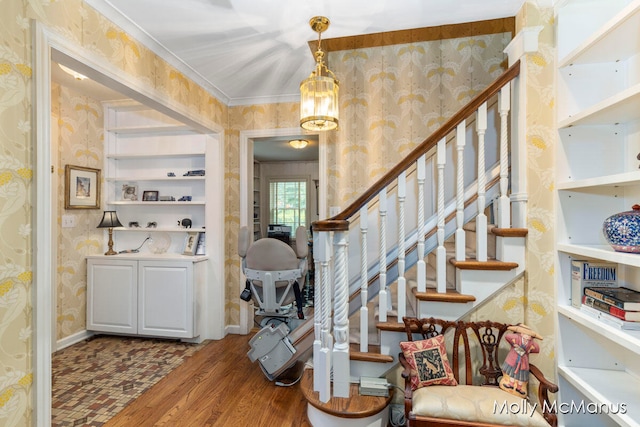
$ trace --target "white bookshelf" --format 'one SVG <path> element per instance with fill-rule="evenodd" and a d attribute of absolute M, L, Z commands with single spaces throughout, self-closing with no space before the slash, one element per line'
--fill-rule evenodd
<path fill-rule="evenodd" d="M 594 407 L 616 408 L 625 403 L 626 411 L 589 413 L 571 411 L 559 413 L 559 426 L 640 426 L 640 331 L 621 330 L 603 323 L 571 306 L 571 261 L 575 259 L 599 260 L 617 263 L 620 283 L 636 289 L 640 288 L 640 254 L 615 252 L 607 243 L 602 232 L 602 224 L 609 215 L 630 210 L 640 199 L 640 162 L 636 157 L 640 151 L 640 0 L 568 0 L 559 4 L 556 9 L 558 44 L 557 97 L 558 121 L 557 168 L 557 252 L 556 261 L 558 334 L 557 338 L 559 391 L 558 403 L 583 402 Z"/>
<path fill-rule="evenodd" d="M 103 176 L 106 209 L 116 210 L 123 227 L 114 229 L 114 238 L 116 251 L 138 247 L 147 236 L 153 237 L 154 233 L 160 232 L 169 233 L 171 240 L 170 254 L 181 254 L 188 231 L 204 232 L 208 221 L 206 193 L 208 179 L 206 172 L 212 161 L 211 156 L 207 154 L 207 146 L 211 144 L 210 135 L 203 134 L 157 111 L 131 101 L 105 103 L 105 151 Z M 123 185 L 137 187 L 137 200 L 125 200 L 122 193 Z M 158 191 L 158 201 L 144 201 L 143 197 L 145 191 Z M 178 222 L 186 218 L 192 220 L 192 229 L 184 229 Z M 189 171 L 205 171 L 204 175 L 189 176 Z M 149 251 L 146 244 L 140 250 L 142 254 Z M 128 226 L 135 221 L 140 227 Z M 150 223 L 156 223 L 155 227 L 146 227 Z M 160 200 L 172 196 L 173 200 Z M 179 200 L 186 197 L 191 200 Z"/>

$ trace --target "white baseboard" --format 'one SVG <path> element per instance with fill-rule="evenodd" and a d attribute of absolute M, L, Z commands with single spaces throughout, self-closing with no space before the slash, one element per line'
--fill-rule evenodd
<path fill-rule="evenodd" d="M 226 326 L 225 327 L 225 335 L 228 334 L 234 334 L 243 335 L 240 325 L 228 325 Z"/>
<path fill-rule="evenodd" d="M 86 330 L 79 332 L 64 338 L 56 342 L 56 349 L 53 351 L 58 351 L 89 338 L 94 335 L 94 333 Z"/>

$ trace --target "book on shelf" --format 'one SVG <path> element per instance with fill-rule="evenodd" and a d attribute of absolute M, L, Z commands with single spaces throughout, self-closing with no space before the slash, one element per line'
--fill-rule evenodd
<path fill-rule="evenodd" d="M 609 314 L 601 311 L 593 307 L 584 304 L 580 306 L 580 311 L 593 318 L 613 327 L 624 330 L 640 330 L 640 322 L 635 322 L 625 321 Z"/>
<path fill-rule="evenodd" d="M 583 299 L 583 304 L 609 314 L 622 320 L 629 321 L 640 321 L 640 311 L 628 311 L 612 305 L 606 302 L 584 294 Z"/>
<path fill-rule="evenodd" d="M 618 287 L 617 276 L 618 278 L 617 264 L 613 263 L 599 261 L 595 262 L 582 260 L 572 260 L 571 265 L 571 302 L 574 307 L 579 308 L 582 304 L 582 298 L 585 287 Z"/>
<path fill-rule="evenodd" d="M 640 311 L 640 292 L 634 290 L 626 287 L 585 287 L 584 294 L 612 305 L 628 311 Z"/>

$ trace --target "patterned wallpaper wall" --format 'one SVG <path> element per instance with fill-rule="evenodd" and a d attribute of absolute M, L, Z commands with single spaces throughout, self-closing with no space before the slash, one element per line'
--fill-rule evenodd
<path fill-rule="evenodd" d="M 64 172 L 66 164 L 92 168 L 102 169 L 104 140 L 103 135 L 103 109 L 100 102 L 78 93 L 68 88 L 55 85 L 52 95 L 52 109 L 58 114 L 52 126 L 57 126 L 59 139 L 51 144 L 57 145 L 58 161 L 56 168 L 59 182 L 57 204 L 57 221 L 58 225 L 57 242 L 57 305 L 56 309 L 57 327 L 56 336 L 58 340 L 84 331 L 86 326 L 86 256 L 102 253 L 104 245 L 104 231 L 96 228 L 102 217 L 103 209 L 64 210 L 64 195 L 65 189 Z M 72 228 L 60 228 L 62 215 L 75 215 L 76 226 Z M 99 204 L 104 208 L 104 201 Z"/>
<path fill-rule="evenodd" d="M 527 248 L 527 268 L 524 279 L 505 289 L 495 298 L 471 316 L 475 319 L 491 319 L 511 323 L 523 322 L 543 336 L 540 353 L 531 357 L 531 361 L 540 368 L 548 379 L 555 380 L 555 322 L 554 318 L 555 294 L 554 264 L 555 218 L 554 204 L 555 160 L 555 55 L 554 12 L 546 0 L 527 1 L 515 19 L 518 32 L 523 27 L 543 26 L 539 38 L 539 52 L 527 55 L 527 137 L 528 225 Z"/>
<path fill-rule="evenodd" d="M 33 110 L 32 96 L 33 84 L 32 43 L 30 19 L 37 20 L 66 38 L 98 55 L 150 87 L 181 103 L 193 113 L 220 124 L 227 123 L 227 107 L 92 9 L 81 0 L 46 1 L 30 0 L 2 0 L 0 19 L 0 160 L 0 253 L 0 385 L 0 425 L 8 427 L 33 425 L 33 364 L 34 350 L 32 316 L 37 307 L 32 306 L 33 267 L 32 263 L 33 211 L 34 146 L 32 141 L 35 124 L 31 122 Z M 68 274 L 63 271 L 61 280 L 64 284 L 61 292 L 68 294 L 71 302 L 61 304 L 59 315 L 61 334 L 73 333 L 79 328 L 84 316 L 78 304 L 82 298 L 82 285 L 77 278 L 81 273 Z M 61 98 L 69 97 L 69 105 L 84 105 L 88 110 L 63 113 L 80 127 L 100 123 L 101 119 L 94 117 L 88 100 L 73 101 L 74 93 L 60 93 Z M 91 237 L 87 235 L 89 243 L 83 243 L 81 238 L 62 233 L 62 243 L 74 247 L 80 254 L 92 246 Z M 67 142 L 82 149 L 91 149 L 80 141 L 70 137 Z M 85 222 L 88 231 L 95 219 L 80 219 L 80 229 Z M 80 156 L 72 161 L 94 162 L 90 155 Z M 63 269 L 69 267 L 70 259 L 62 258 Z M 65 130 L 60 130 L 61 140 L 66 139 Z"/>
<path fill-rule="evenodd" d="M 33 163 L 32 43 L 30 19 L 38 21 L 75 43 L 93 52 L 143 83 L 182 104 L 193 113 L 225 126 L 228 133 L 225 140 L 225 270 L 227 287 L 226 308 L 227 325 L 238 324 L 239 262 L 236 251 L 239 216 L 239 135 L 242 130 L 298 127 L 297 103 L 228 108 L 80 0 L 2 0 L 0 19 L 0 240 L 0 402 L 0 424 L 7 427 L 32 425 L 34 408 L 32 387 L 34 350 L 32 316 L 37 307 L 32 306 L 33 267 L 32 263 Z M 342 128 L 330 142 L 329 163 L 329 205 L 343 206 L 386 168 L 417 143 L 460 103 L 496 72 L 495 54 L 504 40 L 494 40 L 480 38 L 448 42 L 435 49 L 425 46 L 390 47 L 378 50 L 344 51 L 330 54 L 331 66 L 342 79 Z M 529 61 L 532 75 L 529 91 L 529 187 L 533 189 L 529 204 L 529 268 L 518 298 L 525 304 L 525 320 L 545 336 L 545 353 L 552 361 L 553 316 L 546 311 L 553 296 L 553 108 L 553 15 L 549 8 L 537 8 L 537 0 L 529 0 L 518 16 L 519 26 L 543 25 L 543 54 Z M 76 320 L 83 317 L 81 311 L 64 302 L 59 313 L 61 334 L 73 333 L 81 325 L 74 321 L 67 322 L 64 317 L 71 313 Z M 433 105 L 433 97 L 441 98 L 435 90 L 441 80 L 451 100 Z M 82 292 L 76 280 L 69 276 L 63 292 Z M 426 70 L 420 68 L 429 56 L 438 58 L 438 67 Z M 84 119 L 78 111 L 75 120 L 98 123 L 87 109 Z M 78 245 L 77 237 L 62 236 L 64 244 Z M 491 310 L 501 310 L 500 301 Z M 60 97 L 75 97 L 70 92 Z M 74 294 L 77 302 L 83 297 Z"/>
<path fill-rule="evenodd" d="M 509 32 L 487 35 L 333 52 L 329 52 L 329 66 L 341 82 L 340 97 L 340 129 L 328 135 L 327 156 L 329 182 L 327 206 L 345 207 L 435 130 L 448 118 L 501 74 L 506 57 L 503 51 L 512 38 Z M 227 146 L 226 193 L 228 204 L 226 227 L 227 256 L 226 283 L 227 325 L 237 325 L 240 321 L 240 270 L 237 252 L 237 236 L 239 224 L 239 136 L 241 130 L 271 129 L 298 126 L 298 104 L 280 104 L 231 108 Z"/>

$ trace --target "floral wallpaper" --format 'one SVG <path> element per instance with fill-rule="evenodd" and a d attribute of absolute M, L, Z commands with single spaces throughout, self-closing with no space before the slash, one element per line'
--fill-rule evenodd
<path fill-rule="evenodd" d="M 80 0 L 0 0 L 0 163 L 0 314 L 0 426 L 28 426 L 34 423 L 33 370 L 34 349 L 32 315 L 37 308 L 32 305 L 33 266 L 32 261 L 33 215 L 33 85 L 31 19 L 41 22 L 64 37 L 102 57 L 136 79 L 187 107 L 191 112 L 225 127 L 225 232 L 226 324 L 239 324 L 239 262 L 236 251 L 239 216 L 239 135 L 242 130 L 298 127 L 297 103 L 227 107 Z M 330 65 L 342 81 L 341 104 L 343 118 L 340 130 L 329 137 L 329 205 L 343 206 L 417 144 L 470 97 L 499 74 L 505 45 L 510 40 L 503 34 L 330 53 Z M 548 366 L 540 366 L 546 372 L 553 372 L 553 314 L 549 312 L 554 297 L 553 284 L 553 93 L 553 14 L 550 8 L 537 7 L 537 1 L 529 0 L 517 16 L 518 26 L 544 25 L 541 54 L 530 59 L 529 116 L 529 199 L 529 265 L 525 279 L 485 308 L 491 312 L 508 311 L 523 302 L 524 320 L 546 337 L 540 357 L 547 358 Z M 58 170 L 69 161 L 92 166 L 99 148 L 89 144 L 88 138 L 99 137 L 100 113 L 89 98 L 58 87 L 56 113 L 61 147 Z M 57 307 L 59 338 L 83 329 L 83 273 L 74 260 L 61 256 L 57 291 L 66 297 Z M 59 242 L 79 256 L 93 250 L 94 240 L 101 238 L 90 229 L 97 219 L 88 215 L 79 219 L 82 236 L 59 231 Z"/>
<path fill-rule="evenodd" d="M 363 49 L 329 52 L 329 66 L 341 82 L 340 97 L 340 129 L 328 135 L 328 206 L 345 207 L 435 130 L 448 118 L 501 74 L 506 57 L 503 51 L 512 38 L 510 32 L 485 35 Z M 234 107 L 230 109 L 229 132 L 227 136 L 226 191 L 228 206 L 226 226 L 227 258 L 225 274 L 227 286 L 226 293 L 227 325 L 237 325 L 240 321 L 239 279 L 240 263 L 237 254 L 237 237 L 240 218 L 238 193 L 239 183 L 239 135 L 241 130 L 270 129 L 298 126 L 298 103 Z"/>
<path fill-rule="evenodd" d="M 32 263 L 34 156 L 32 112 L 33 74 L 32 55 L 31 18 L 117 66 L 140 81 L 182 104 L 193 113 L 221 124 L 227 123 L 227 107 L 92 9 L 80 0 L 0 0 L 0 147 L 0 250 L 2 261 L 0 265 L 0 426 L 31 426 L 34 421 L 32 365 L 34 354 L 32 315 L 37 308 L 32 305 L 33 267 Z M 83 293 L 84 287 L 81 268 L 75 258 L 92 250 L 99 235 L 91 231 L 96 221 L 92 213 L 78 214 L 76 231 L 83 229 L 82 233 L 73 235 L 64 230 L 59 233 L 59 243 L 71 253 L 59 255 L 58 293 L 65 296 L 57 307 L 58 339 L 83 329 L 84 319 Z M 101 113 L 91 100 L 60 88 L 53 91 L 60 103 L 51 107 L 58 118 L 61 154 L 58 167 L 58 178 L 65 164 L 98 165 L 101 154 L 88 140 L 100 134 Z"/>
<path fill-rule="evenodd" d="M 59 159 L 56 170 L 58 176 L 57 221 L 59 225 L 57 239 L 57 279 L 56 336 L 58 340 L 84 331 L 86 326 L 86 255 L 103 253 L 103 231 L 96 228 L 102 217 L 102 209 L 64 210 L 64 193 L 66 189 L 64 178 L 65 165 L 70 165 L 102 169 L 103 157 L 103 109 L 100 102 L 61 86 L 54 85 L 51 101 L 55 119 L 53 126 L 57 127 L 58 141 L 51 141 L 56 145 Z M 60 228 L 62 215 L 74 215 L 77 226 L 71 228 Z"/>
<path fill-rule="evenodd" d="M 540 353 L 532 356 L 531 361 L 540 368 L 547 378 L 554 381 L 555 375 L 555 297 L 554 261 L 555 235 L 554 229 L 555 217 L 554 203 L 555 159 L 555 54 L 554 13 L 552 6 L 544 6 L 545 0 L 532 0 L 526 2 L 516 18 L 517 32 L 524 27 L 543 26 L 539 38 L 539 52 L 527 55 L 527 78 L 528 86 L 526 90 L 527 126 L 527 139 L 528 225 L 526 270 L 524 278 L 507 288 L 472 315 L 473 319 L 489 319 L 511 323 L 524 322 L 544 338 L 540 343 Z"/>

